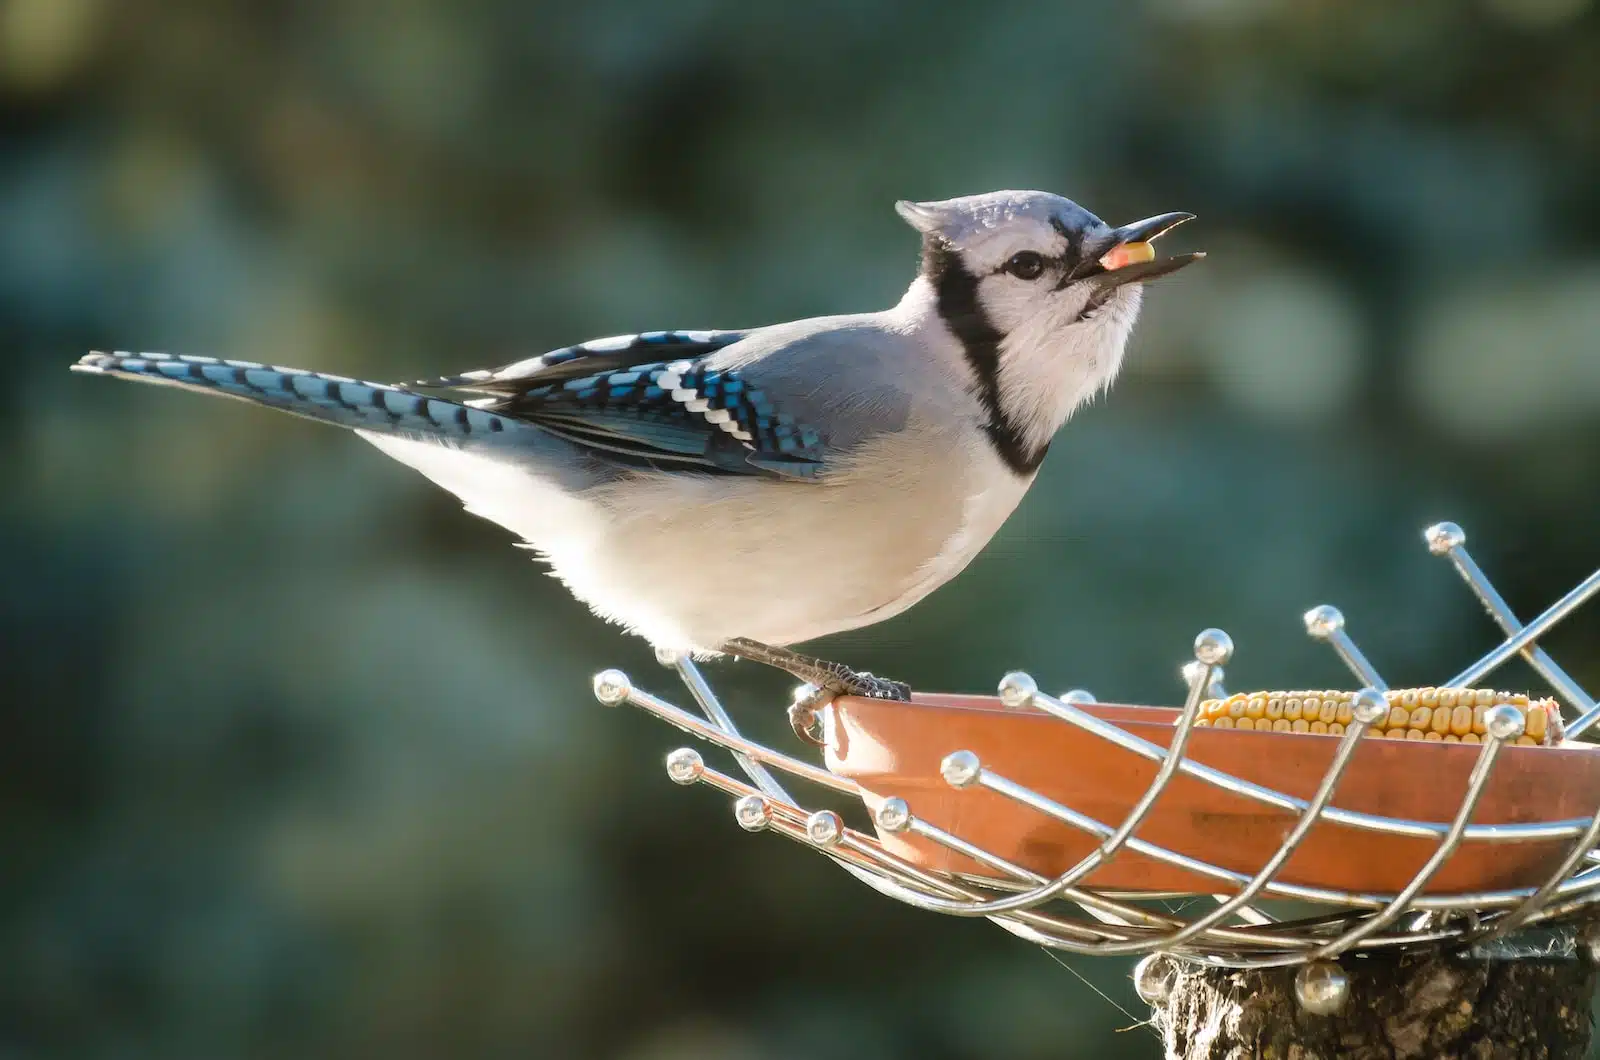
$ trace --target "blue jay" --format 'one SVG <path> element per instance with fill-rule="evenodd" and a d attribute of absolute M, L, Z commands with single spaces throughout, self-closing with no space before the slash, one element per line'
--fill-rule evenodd
<path fill-rule="evenodd" d="M 879 312 L 808 319 L 745 330 L 649 332 L 590 341 L 496 368 L 399 386 L 241 361 L 156 354 L 90 353 L 74 369 L 225 395 L 343 426 L 460 498 L 467 510 L 507 528 L 543 557 L 575 596 L 663 651 L 742 657 L 780 667 L 830 693 L 906 698 L 905 685 L 790 651 L 787 646 L 897 616 L 962 570 L 993 536 L 1030 487 L 1053 436 L 1077 408 L 1113 383 L 1140 306 L 1142 284 L 1204 256 L 1156 257 L 1149 242 L 1193 215 L 1169 212 L 1115 229 L 1065 197 L 1039 192 L 1004 191 L 940 201 L 897 203 L 897 211 L 922 237 L 920 272 L 897 305 Z"/>

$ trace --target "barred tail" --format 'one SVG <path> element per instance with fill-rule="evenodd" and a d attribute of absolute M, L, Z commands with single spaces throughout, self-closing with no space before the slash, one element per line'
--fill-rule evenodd
<path fill-rule="evenodd" d="M 297 415 L 346 427 L 390 433 L 458 437 L 528 429 L 526 424 L 466 404 L 424 396 L 393 385 L 359 381 L 339 376 L 241 361 L 154 353 L 93 353 L 86 355 L 71 367 L 73 371 L 117 376 L 221 395 L 273 407 Z"/>

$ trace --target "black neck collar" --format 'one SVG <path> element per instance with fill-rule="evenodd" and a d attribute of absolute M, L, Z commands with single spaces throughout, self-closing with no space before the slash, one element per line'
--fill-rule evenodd
<path fill-rule="evenodd" d="M 1001 332 L 993 325 L 978 300 L 978 281 L 949 244 L 935 235 L 924 238 L 922 270 L 935 291 L 937 312 L 961 345 L 977 383 L 979 399 L 987 415 L 985 434 L 1004 463 L 1019 476 L 1033 475 L 1044 459 L 1049 442 L 1033 446 L 1003 408 L 999 382 Z"/>

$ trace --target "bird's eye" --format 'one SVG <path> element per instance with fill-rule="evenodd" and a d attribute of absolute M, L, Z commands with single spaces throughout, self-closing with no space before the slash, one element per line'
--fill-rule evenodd
<path fill-rule="evenodd" d="M 1002 270 L 1022 280 L 1033 280 L 1038 278 L 1044 270 L 1044 258 L 1039 253 L 1031 251 L 1023 251 L 1015 254 L 1007 261 Z"/>

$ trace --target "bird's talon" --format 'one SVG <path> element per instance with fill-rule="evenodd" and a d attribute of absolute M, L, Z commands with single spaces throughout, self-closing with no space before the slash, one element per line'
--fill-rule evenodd
<path fill-rule="evenodd" d="M 910 700 L 910 689 L 907 684 L 876 676 L 867 671 L 851 675 L 842 682 L 844 686 L 844 694 L 876 699 L 906 702 Z"/>

